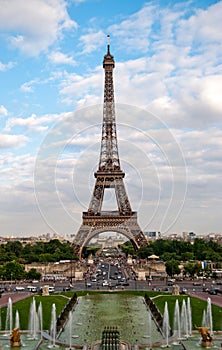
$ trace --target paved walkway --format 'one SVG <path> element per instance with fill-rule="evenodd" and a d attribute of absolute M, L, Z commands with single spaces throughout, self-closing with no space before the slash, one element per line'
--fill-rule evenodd
<path fill-rule="evenodd" d="M 208 297 L 209 298 L 211 299 L 211 303 L 217 306 L 222 307 L 222 294 L 212 295 L 209 294 L 205 292 L 193 292 L 192 294 L 192 291 L 189 295 L 200 299 L 203 300 L 207 301 Z"/>
<path fill-rule="evenodd" d="M 20 300 L 23 300 L 33 294 L 29 292 L 16 292 L 18 293 L 12 292 L 6 292 L 8 293 L 3 293 L 0 299 L 0 307 L 4 307 L 8 305 L 8 301 L 9 297 L 11 298 L 12 302 L 12 303 L 16 302 Z"/>
<path fill-rule="evenodd" d="M 9 297 L 11 298 L 12 302 L 13 303 L 26 298 L 34 294 L 30 293 L 31 292 L 9 292 L 7 293 L 3 293 L 1 298 L 0 299 L 0 307 L 4 307 L 7 306 Z M 189 295 L 194 297 L 199 298 L 206 301 L 210 296 L 211 302 L 211 303 L 220 307 L 222 307 L 222 294 L 214 295 L 209 295 L 208 293 L 200 292 L 199 293 L 195 292 L 191 292 Z"/>

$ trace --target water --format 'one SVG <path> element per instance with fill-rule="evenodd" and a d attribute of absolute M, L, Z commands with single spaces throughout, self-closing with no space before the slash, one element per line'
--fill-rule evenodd
<path fill-rule="evenodd" d="M 43 316 L 42 307 L 42 303 L 40 302 L 38 309 L 38 315 L 39 323 L 39 327 L 41 336 L 42 338 L 43 324 Z"/>
<path fill-rule="evenodd" d="M 11 334 L 12 332 L 13 319 L 12 310 L 12 301 L 10 297 L 9 296 L 7 307 L 6 320 L 5 325 L 5 329 L 6 333 L 7 333 Z"/>
<path fill-rule="evenodd" d="M 69 313 L 69 317 L 64 332 L 62 332 L 58 340 L 66 343 L 66 347 L 57 345 L 56 332 L 56 309 L 55 304 L 52 305 L 51 320 L 50 341 L 44 341 L 38 350 L 45 350 L 48 348 L 57 348 L 62 350 L 74 348 L 80 344 L 88 345 L 97 340 L 101 340 L 102 332 L 105 326 L 112 327 L 118 327 L 121 340 L 126 340 L 133 344 L 137 345 L 142 344 L 144 350 L 150 350 L 154 343 L 161 343 L 165 346 L 169 346 L 169 319 L 167 302 L 165 303 L 164 312 L 164 341 L 153 322 L 142 297 L 138 297 L 129 295 L 113 294 L 97 294 L 79 298 L 74 311 Z M 200 335 L 193 336 L 188 338 L 187 336 L 190 332 L 190 325 L 192 325 L 192 315 L 189 297 L 186 302 L 183 300 L 181 310 L 177 299 L 175 303 L 173 332 L 180 334 L 180 326 L 183 330 L 181 335 L 186 335 L 184 343 L 187 349 L 194 350 L 200 348 Z M 39 324 L 40 330 L 42 330 L 42 306 L 40 302 L 38 312 L 36 312 L 36 305 L 34 297 L 30 309 L 30 317 L 34 334 L 38 327 L 34 325 Z M 7 350 L 10 346 L 8 329 L 13 326 L 12 313 L 12 303 L 9 299 L 7 309 L 7 337 L 0 336 L 0 344 L 3 350 Z M 38 342 L 38 339 L 31 338 L 24 334 L 21 335 L 22 346 L 29 350 L 34 349 Z M 209 297 L 203 318 L 206 326 L 213 325 L 211 300 Z M 179 343 L 173 343 L 172 346 L 175 350 L 181 350 Z M 214 340 L 214 348 L 220 348 L 220 341 Z M 15 326 L 19 321 L 19 315 L 15 317 Z M 37 322 L 32 316 L 37 315 Z"/>
<path fill-rule="evenodd" d="M 191 306 L 190 299 L 188 296 L 187 303 L 187 313 L 188 329 L 188 335 L 191 336 L 192 334 L 192 311 Z"/>
<path fill-rule="evenodd" d="M 169 303 L 165 302 L 164 310 L 163 321 L 163 333 L 165 341 L 167 348 L 169 345 L 169 338 L 170 332 L 169 319 L 168 304 Z"/>
<path fill-rule="evenodd" d="M 50 336 L 51 334 L 51 346 L 49 347 L 55 347 L 56 345 L 56 308 L 55 304 L 52 304 L 51 319 Z"/>
<path fill-rule="evenodd" d="M 207 300 L 207 304 L 206 319 L 207 327 L 211 328 L 210 329 L 210 334 L 213 334 L 213 324 L 212 313 L 211 298 L 208 298 Z"/>
<path fill-rule="evenodd" d="M 180 311 L 178 299 L 177 299 L 175 303 L 174 316 L 173 328 L 174 332 L 174 336 L 180 339 L 181 337 L 181 328 L 180 315 Z"/>
<path fill-rule="evenodd" d="M 69 325 L 69 349 L 73 348 L 72 347 L 72 332 L 73 328 L 72 319 L 72 314 L 73 314 L 71 310 L 69 313 L 69 321 L 68 319 Z"/>
<path fill-rule="evenodd" d="M 148 344 L 148 348 L 151 348 L 152 344 L 152 321 L 150 312 L 148 312 L 148 336 L 150 339 L 149 343 Z"/>
<path fill-rule="evenodd" d="M 37 339 L 37 335 L 39 331 L 39 319 L 38 314 L 36 308 L 36 302 L 34 297 L 30 306 L 30 310 L 29 325 L 29 330 L 30 334 L 33 339 Z"/>
<path fill-rule="evenodd" d="M 15 328 L 19 328 L 20 330 L 20 321 L 19 314 L 18 310 L 16 310 L 15 321 Z"/>
<path fill-rule="evenodd" d="M 187 309 L 185 300 L 184 298 L 182 302 L 181 317 L 181 336 L 187 338 L 188 336 L 188 324 Z"/>
<path fill-rule="evenodd" d="M 133 344 L 143 344 L 150 345 L 150 339 L 149 335 L 152 334 L 152 340 L 162 340 L 162 336 L 158 331 L 153 321 L 151 322 L 149 313 L 142 297 L 129 296 L 118 294 L 97 294 L 95 295 L 89 295 L 84 297 L 80 297 L 73 313 L 72 318 L 72 342 L 75 344 L 86 344 L 88 345 L 97 340 L 100 340 L 105 326 L 110 327 L 117 327 L 120 332 L 120 337 L 122 341 L 126 340 Z M 59 340 L 67 342 L 69 338 L 69 327 L 65 327 L 65 331 L 61 333 Z"/>

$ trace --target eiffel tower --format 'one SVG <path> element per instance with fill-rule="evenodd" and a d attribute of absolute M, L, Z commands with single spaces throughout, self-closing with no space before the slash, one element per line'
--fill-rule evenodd
<path fill-rule="evenodd" d="M 103 65 L 105 72 L 104 98 L 103 111 L 102 136 L 101 141 L 100 158 L 98 170 L 94 174 L 96 181 L 89 207 L 87 212 L 83 212 L 82 218 L 82 222 L 74 241 L 74 254 L 80 257 L 84 246 L 96 235 L 103 232 L 111 231 L 120 233 L 129 238 L 136 250 L 147 245 L 146 238 L 137 221 L 137 212 L 132 211 L 131 206 L 126 191 L 123 180 L 125 173 L 121 170 L 118 149 L 116 126 L 113 78 L 113 70 L 115 66 L 114 58 L 110 53 L 110 44 L 108 41 L 107 50 L 107 54 L 104 56 Z M 104 190 L 114 188 L 118 207 L 118 211 L 102 211 L 102 207 L 104 196 Z"/>

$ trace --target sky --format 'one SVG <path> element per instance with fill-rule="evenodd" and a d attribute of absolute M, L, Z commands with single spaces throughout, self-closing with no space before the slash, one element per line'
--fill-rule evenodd
<path fill-rule="evenodd" d="M 82 212 L 87 211 L 95 182 L 94 173 L 98 169 L 103 111 L 104 74 L 102 63 L 107 50 L 107 35 L 110 35 L 110 48 L 115 60 L 114 81 L 118 143 L 121 167 L 125 174 L 124 183 L 133 210 L 138 212 L 138 221 L 143 231 L 159 231 L 163 234 L 187 232 L 191 231 L 199 234 L 222 233 L 221 211 L 222 207 L 221 181 L 222 167 L 222 39 L 222 1 L 211 0 L 175 1 L 112 0 L 0 0 L 0 166 L 0 236 L 36 236 L 49 232 L 65 236 L 77 233 L 82 221 Z M 105 191 L 103 210 L 117 209 L 113 191 Z"/>

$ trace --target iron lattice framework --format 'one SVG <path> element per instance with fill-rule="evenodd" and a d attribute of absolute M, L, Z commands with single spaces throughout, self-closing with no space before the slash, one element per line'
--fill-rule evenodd
<path fill-rule="evenodd" d="M 82 249 L 92 237 L 103 232 L 112 231 L 121 233 L 129 238 L 137 251 L 142 246 L 148 245 L 146 239 L 137 221 L 137 213 L 132 211 L 131 206 L 125 188 L 123 179 L 126 174 L 121 170 L 118 149 L 115 112 L 114 94 L 113 71 L 115 65 L 114 58 L 110 53 L 110 46 L 108 43 L 107 54 L 104 56 L 103 65 L 105 72 L 104 100 L 103 109 L 102 135 L 99 166 L 94 175 L 96 179 L 95 185 L 88 211 L 83 213 L 82 217 L 83 221 L 74 241 L 74 251 L 75 255 L 81 256 Z M 114 188 L 116 196 L 118 211 L 102 211 L 102 207 L 104 196 L 104 191 L 109 188 Z"/>

